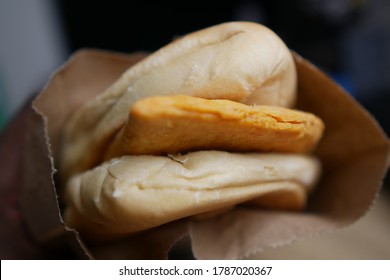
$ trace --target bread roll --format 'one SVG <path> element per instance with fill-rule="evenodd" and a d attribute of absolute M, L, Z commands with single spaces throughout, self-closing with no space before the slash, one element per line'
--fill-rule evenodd
<path fill-rule="evenodd" d="M 174 156 L 125 156 L 114 159 L 80 175 L 72 177 L 66 190 L 67 208 L 65 218 L 68 226 L 76 228 L 87 240 L 99 241 L 119 237 L 126 234 L 143 230 L 182 218 L 229 207 L 267 195 L 277 194 L 289 197 L 288 201 L 296 203 L 297 210 L 303 208 L 308 191 L 312 188 L 318 178 L 320 170 L 319 162 L 315 158 L 302 155 L 272 154 L 238 154 L 220 151 L 202 151 Z M 267 199 L 268 206 L 272 206 L 272 199 Z M 276 205 L 281 201 L 275 200 Z"/>
<path fill-rule="evenodd" d="M 246 22 L 231 22 L 218 25 L 192 33 L 175 41 L 151 55 L 128 70 L 111 86 L 105 91 L 72 115 L 68 121 L 63 137 L 64 143 L 60 162 L 61 174 L 65 179 L 76 173 L 81 172 L 99 164 L 101 157 L 110 141 L 126 121 L 129 108 L 135 101 L 149 96 L 182 94 L 210 99 L 227 99 L 249 104 L 275 105 L 289 107 L 293 106 L 296 98 L 296 70 L 290 51 L 276 34 L 267 28 L 259 24 Z"/>

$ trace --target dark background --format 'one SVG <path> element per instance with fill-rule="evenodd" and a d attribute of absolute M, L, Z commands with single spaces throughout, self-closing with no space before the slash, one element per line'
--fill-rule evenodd
<path fill-rule="evenodd" d="M 130 52 L 140 50 L 153 51 L 163 46 L 176 37 L 208 26 L 231 20 L 248 20 L 260 22 L 274 30 L 286 43 L 289 47 L 311 61 L 330 75 L 370 110 L 389 134 L 390 126 L 387 112 L 390 102 L 390 13 L 390 1 L 382 0 L 367 1 L 359 0 L 306 0 L 284 1 L 280 0 L 268 1 L 227 1 L 219 5 L 212 5 L 213 1 L 181 2 L 173 3 L 165 1 L 154 3 L 147 1 L 86 1 L 60 0 L 57 7 L 62 20 L 69 54 L 82 47 L 100 48 L 124 52 Z"/>

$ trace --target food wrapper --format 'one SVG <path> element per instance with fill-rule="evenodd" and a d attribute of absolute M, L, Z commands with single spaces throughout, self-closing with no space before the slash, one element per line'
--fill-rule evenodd
<path fill-rule="evenodd" d="M 375 201 L 381 187 L 383 178 L 389 166 L 389 140 L 372 116 L 338 85 L 312 64 L 297 54 L 293 52 L 298 74 L 298 109 L 314 113 L 324 121 L 326 128 L 325 133 L 314 154 L 320 158 L 323 168 L 321 180 L 309 199 L 307 209 L 302 212 L 288 212 L 239 207 L 213 218 L 202 220 L 182 219 L 149 230 L 129 235 L 126 239 L 96 245 L 86 244 L 76 232 L 66 227 L 61 216 L 63 205 L 61 189 L 57 179 L 59 170 L 57 170 L 58 152 L 61 141 L 61 130 L 67 118 L 82 104 L 100 93 L 116 80 L 126 69 L 144 57 L 145 53 L 121 54 L 99 50 L 86 49 L 76 52 L 64 66 L 55 73 L 40 94 L 33 100 L 26 135 L 26 147 L 23 159 L 23 185 L 20 203 L 25 225 L 33 240 L 45 248 L 55 250 L 61 247 L 71 248 L 77 258 L 96 259 L 162 259 L 170 257 L 169 251 L 181 240 L 189 240 L 187 248 L 195 259 L 240 259 L 270 248 L 289 244 L 294 241 L 303 239 L 323 233 L 330 233 L 353 223 L 366 214 Z"/>

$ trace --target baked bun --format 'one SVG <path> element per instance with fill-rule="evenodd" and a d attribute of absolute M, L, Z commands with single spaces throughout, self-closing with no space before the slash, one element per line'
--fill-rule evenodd
<path fill-rule="evenodd" d="M 292 107 L 296 99 L 296 70 L 291 53 L 279 37 L 271 30 L 259 24 L 246 22 L 231 22 L 218 25 L 195 32 L 176 40 L 159 50 L 129 69 L 111 86 L 105 91 L 72 115 L 68 121 L 63 137 L 64 142 L 60 167 L 64 180 L 73 174 L 86 170 L 98 164 L 109 142 L 121 127 L 125 124 L 130 106 L 137 100 L 150 96 L 161 95 L 173 95 L 182 94 L 210 99 L 226 99 L 247 104 L 256 104 Z"/>
<path fill-rule="evenodd" d="M 66 191 L 66 197 L 69 204 L 65 216 L 68 226 L 76 228 L 88 240 L 97 241 L 119 237 L 126 234 L 143 230 L 182 218 L 227 208 L 245 202 L 267 207 L 294 210 L 303 209 L 308 192 L 319 178 L 320 166 L 317 159 L 305 155 L 269 154 L 250 153 L 246 154 L 239 154 L 220 151 L 200 151 L 182 155 L 160 156 L 124 156 L 114 159 L 80 175 L 72 177 Z M 263 195 L 269 198 L 265 203 L 260 199 Z M 284 196 L 284 200 L 276 199 Z"/>
<path fill-rule="evenodd" d="M 64 130 L 60 171 L 65 187 L 65 221 L 68 226 L 77 230 L 89 241 L 107 240 L 154 227 L 183 218 L 204 218 L 242 204 L 286 210 L 301 210 L 305 207 L 309 191 L 319 178 L 320 166 L 316 158 L 305 155 L 314 150 L 323 133 L 323 122 L 312 114 L 292 109 L 296 101 L 297 74 L 291 53 L 277 35 L 262 25 L 245 22 L 232 22 L 215 26 L 184 36 L 156 52 L 126 71 L 113 85 L 71 115 Z"/>

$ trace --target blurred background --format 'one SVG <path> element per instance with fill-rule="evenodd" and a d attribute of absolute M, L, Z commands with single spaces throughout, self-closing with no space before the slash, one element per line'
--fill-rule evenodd
<path fill-rule="evenodd" d="M 173 4 L 168 1 L 153 4 L 148 1 L 119 1 L 31 0 L 0 0 L 0 123 L 1 127 L 14 114 L 27 97 L 40 90 L 52 72 L 56 69 L 77 49 L 88 47 L 125 52 L 140 50 L 152 51 L 166 44 L 177 36 L 221 22 L 235 20 L 248 20 L 263 23 L 275 31 L 286 43 L 292 49 L 311 61 L 330 75 L 371 111 L 389 134 L 390 121 L 386 113 L 389 108 L 390 94 L 390 0 L 304 0 L 284 1 L 280 0 L 266 1 L 257 0 L 227 1 L 221 6 L 212 6 L 209 1 L 201 0 L 189 3 L 184 1 Z"/>
<path fill-rule="evenodd" d="M 52 72 L 56 69 L 77 49 L 88 47 L 125 52 L 140 50 L 152 51 L 166 44 L 177 36 L 221 22 L 235 20 L 248 20 L 262 23 L 274 30 L 286 43 L 292 49 L 311 61 L 330 75 L 371 111 L 389 134 L 389 119 L 386 115 L 390 102 L 390 0 L 323 0 L 265 1 L 257 0 L 228 1 L 222 6 L 210 6 L 210 1 L 180 2 L 173 4 L 166 1 L 157 4 L 146 1 L 117 1 L 33 0 L 0 0 L 0 123 L 1 127 L 14 114 L 28 96 L 40 90 Z"/>
<path fill-rule="evenodd" d="M 83 1 L 67 0 L 0 0 L 0 128 L 15 113 L 27 97 L 39 91 L 46 82 L 52 72 L 56 69 L 77 49 L 88 47 L 124 52 L 130 52 L 139 50 L 152 51 L 166 44 L 177 36 L 205 27 L 226 21 L 237 20 L 248 20 L 263 23 L 275 31 L 286 43 L 292 49 L 311 61 L 330 75 L 372 112 L 389 135 L 389 119 L 386 113 L 389 108 L 390 92 L 390 0 L 328 0 L 262 1 L 258 0 L 228 1 L 222 6 L 213 6 L 206 2 L 199 1 L 189 4 L 184 1 L 172 4 L 167 1 L 152 4 L 147 1 Z"/>
<path fill-rule="evenodd" d="M 94 48 L 125 52 L 142 50 L 153 51 L 166 44 L 176 37 L 211 25 L 234 20 L 247 20 L 261 23 L 273 29 L 287 44 L 291 48 L 326 72 L 371 112 L 389 136 L 390 126 L 389 110 L 390 98 L 390 0 L 304 0 L 284 1 L 280 0 L 266 1 L 255 0 L 227 1 L 222 5 L 211 6 L 211 1 L 184 1 L 172 4 L 167 1 L 152 4 L 147 1 L 117 1 L 33 0 L 0 0 L 0 131 L 27 99 L 41 90 L 53 72 L 64 63 L 73 52 L 81 48 Z M 390 258 L 390 242 L 379 250 L 385 250 Z M 390 227 L 380 228 L 383 234 L 390 236 Z M 363 229 L 373 225 L 362 224 Z M 386 215 L 381 218 L 388 219 Z"/>

